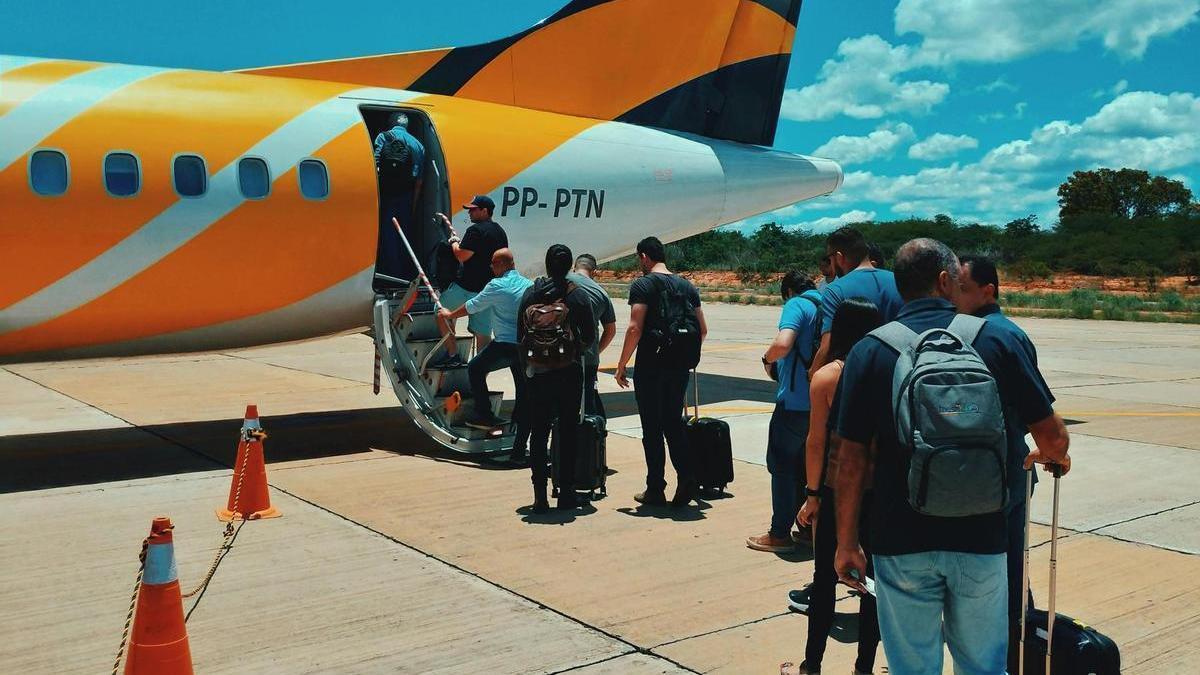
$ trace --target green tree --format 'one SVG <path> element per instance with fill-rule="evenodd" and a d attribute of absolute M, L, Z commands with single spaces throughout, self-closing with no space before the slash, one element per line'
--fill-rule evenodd
<path fill-rule="evenodd" d="M 1102 168 L 1091 171 L 1075 171 L 1058 189 L 1061 222 L 1067 224 L 1083 215 L 1106 215 L 1129 219 L 1155 217 L 1187 211 L 1192 200 L 1192 192 L 1180 182 L 1160 176 L 1153 176 L 1143 170 L 1124 168 L 1117 170 Z"/>

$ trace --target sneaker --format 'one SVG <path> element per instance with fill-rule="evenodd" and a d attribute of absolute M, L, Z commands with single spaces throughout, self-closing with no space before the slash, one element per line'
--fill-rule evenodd
<path fill-rule="evenodd" d="M 799 545 L 812 546 L 813 542 L 812 534 L 810 528 L 804 528 L 792 531 L 790 536 L 793 542 Z"/>
<path fill-rule="evenodd" d="M 475 412 L 467 416 L 465 423 L 466 425 L 473 428 L 488 430 L 504 425 L 507 422 L 491 413 L 482 414 Z"/>
<path fill-rule="evenodd" d="M 647 490 L 634 495 L 634 500 L 640 504 L 651 506 L 665 506 L 667 502 L 664 491 L 655 492 Z"/>
<path fill-rule="evenodd" d="M 805 589 L 789 591 L 788 597 L 789 599 L 789 608 L 795 611 L 806 615 L 811 604 L 809 589 Z"/>
<path fill-rule="evenodd" d="M 813 669 L 808 666 L 806 662 L 803 662 L 797 666 L 790 662 L 785 662 L 780 665 L 780 671 L 781 675 L 819 675 L 820 669 Z"/>
<path fill-rule="evenodd" d="M 430 361 L 429 367 L 443 369 L 461 367 L 467 365 L 458 353 L 451 355 L 444 355 Z"/>
<path fill-rule="evenodd" d="M 780 553 L 793 552 L 796 548 L 796 544 L 790 538 L 774 537 L 769 533 L 767 534 L 749 537 L 746 541 L 746 545 L 753 550 Z"/>

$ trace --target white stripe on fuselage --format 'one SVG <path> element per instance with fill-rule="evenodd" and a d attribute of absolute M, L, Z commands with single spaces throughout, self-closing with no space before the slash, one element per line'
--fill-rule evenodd
<path fill-rule="evenodd" d="M 51 320 L 95 300 L 156 263 L 191 240 L 244 202 L 237 184 L 236 162 L 232 162 L 212 176 L 207 194 L 200 198 L 180 199 L 123 240 L 83 266 L 34 294 L 0 311 L 0 335 Z M 243 154 L 266 158 L 274 181 L 308 156 L 362 120 L 357 104 L 334 97 L 316 105 L 286 123 Z M 340 96 L 374 97 L 394 102 L 407 101 L 418 94 L 397 91 L 366 88 L 345 93 Z"/>
<path fill-rule="evenodd" d="M 65 78 L 45 88 L 0 117 L 0 171 L 4 170 L 36 146 L 44 139 L 80 114 L 124 87 L 151 76 L 168 71 L 157 67 L 119 66 L 103 66 Z"/>
<path fill-rule="evenodd" d="M 584 130 L 503 183 L 489 194 L 498 205 L 494 217 L 505 228 L 523 273 L 540 274 L 546 245 L 563 242 L 579 253 L 586 252 L 608 259 L 632 249 L 638 240 L 652 233 L 668 241 L 711 229 L 724 210 L 725 188 L 722 168 L 713 150 L 704 144 L 669 132 L 607 121 Z"/>

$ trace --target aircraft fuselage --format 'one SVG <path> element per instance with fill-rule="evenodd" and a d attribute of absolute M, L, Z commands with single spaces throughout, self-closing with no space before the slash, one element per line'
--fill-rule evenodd
<path fill-rule="evenodd" d="M 366 109 L 406 109 L 426 120 L 437 147 L 426 175 L 426 189 L 444 191 L 439 204 L 458 205 L 481 193 L 492 195 L 522 271 L 539 274 L 544 247 L 557 241 L 607 260 L 630 251 L 640 238 L 652 234 L 671 241 L 837 189 L 842 175 L 836 163 L 680 133 L 451 97 L 327 82 L 236 74 L 4 57 L 0 71 L 0 362 L 211 350 L 298 340 L 363 329 L 371 323 L 379 198 Z M 270 192 L 260 196 L 254 177 L 264 169 Z M 197 165 L 202 166 L 203 192 L 195 195 Z M 460 212 L 454 219 L 460 233 L 468 224 Z"/>

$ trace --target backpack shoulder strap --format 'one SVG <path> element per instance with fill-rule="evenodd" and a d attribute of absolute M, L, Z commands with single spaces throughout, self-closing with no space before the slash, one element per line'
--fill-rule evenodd
<path fill-rule="evenodd" d="M 977 338 L 980 332 L 986 323 L 984 319 L 970 315 L 964 314 L 957 314 L 948 327 L 947 330 L 962 339 L 965 344 L 972 345 Z"/>
<path fill-rule="evenodd" d="M 873 336 L 898 353 L 902 353 L 916 344 L 919 335 L 898 321 L 892 321 L 872 331 L 867 335 Z"/>

